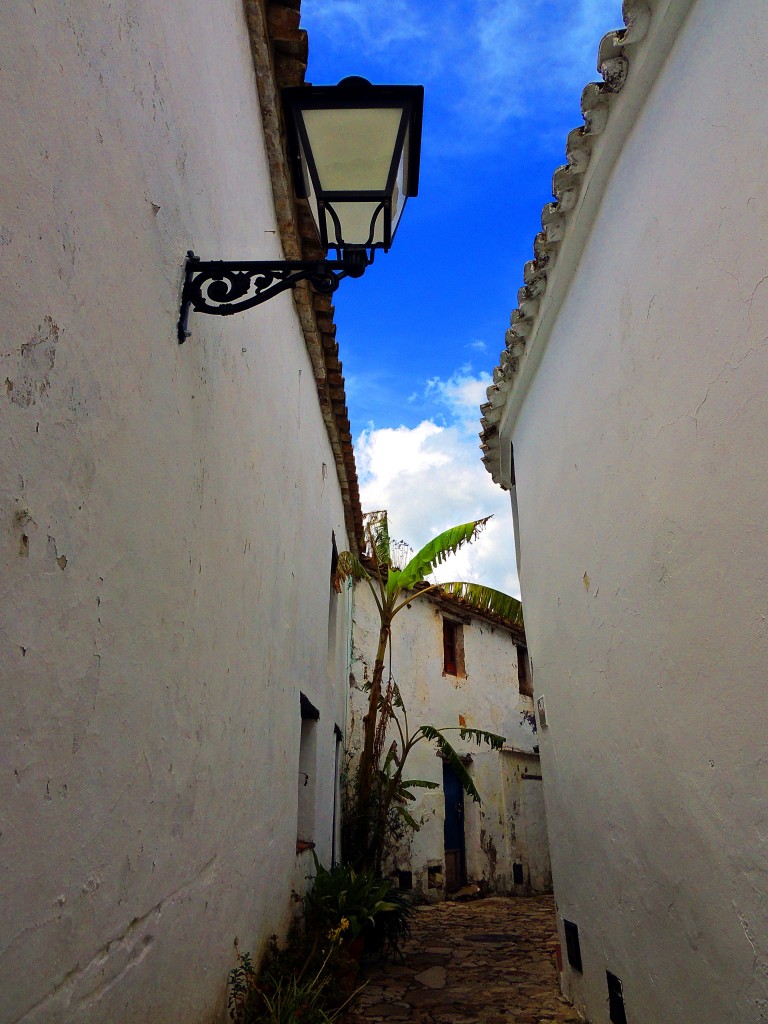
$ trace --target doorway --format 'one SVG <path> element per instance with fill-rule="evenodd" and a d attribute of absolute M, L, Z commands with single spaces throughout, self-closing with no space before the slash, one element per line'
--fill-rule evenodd
<path fill-rule="evenodd" d="M 445 804 L 444 835 L 445 887 L 448 892 L 456 890 L 466 883 L 466 864 L 464 822 L 464 790 L 459 778 L 447 762 L 443 762 L 443 784 Z"/>

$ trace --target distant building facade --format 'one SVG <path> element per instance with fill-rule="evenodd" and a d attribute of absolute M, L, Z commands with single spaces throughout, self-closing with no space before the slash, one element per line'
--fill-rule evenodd
<path fill-rule="evenodd" d="M 549 891 L 551 880 L 537 736 L 528 676 L 524 629 L 474 612 L 448 596 L 425 595 L 416 599 L 394 619 L 391 643 L 392 674 L 403 696 L 411 732 L 423 724 L 456 727 L 463 724 L 506 736 L 502 752 L 462 740 L 458 731 L 447 732 L 446 737 L 462 758 L 481 796 L 481 806 L 466 797 L 454 773 L 429 741 L 420 742 L 410 755 L 404 777 L 435 782 L 437 789 L 414 789 L 416 799 L 407 809 L 422 827 L 416 832 L 407 830 L 389 867 L 405 887 L 436 901 L 468 882 L 479 882 L 485 890 L 497 893 Z M 358 740 L 369 693 L 363 688 L 371 675 L 378 636 L 378 614 L 367 584 L 357 584 L 355 590 L 349 736 L 352 746 Z M 387 743 L 397 736 L 392 728 Z"/>
<path fill-rule="evenodd" d="M 626 29 L 604 37 L 598 57 L 604 81 L 583 91 L 584 126 L 568 136 L 568 164 L 554 173 L 555 200 L 546 210 L 483 417 L 484 461 L 497 482 L 510 491 L 519 541 L 519 567 L 536 696 L 555 889 L 564 957 L 563 988 L 592 1023 L 738 1024 L 768 1020 L 768 858 L 768 780 L 765 666 L 768 659 L 766 549 L 768 382 L 768 191 L 766 181 L 768 7 L 760 2 L 726 4 L 713 0 L 651 0 L 625 4 Z"/>
<path fill-rule="evenodd" d="M 207 259 L 298 258 L 316 253 L 306 209 L 295 209 L 281 141 L 279 87 L 302 81 L 307 51 L 296 3 L 145 1 L 108 6 L 97 0 L 65 0 L 53 5 L 9 4 L 0 11 L 0 116 L 5 130 L 0 162 L 1 441 L 0 676 L 3 685 L 0 865 L 0 1020 L 17 1024 L 208 1024 L 226 1017 L 226 981 L 236 941 L 254 954 L 288 922 L 291 889 L 305 884 L 313 846 L 326 864 L 338 853 L 338 766 L 346 713 L 351 595 L 334 595 L 329 582 L 335 547 L 357 549 L 361 518 L 331 305 L 304 288 L 231 318 L 190 315 L 191 336 L 181 348 L 175 339 L 183 261 L 188 248 Z"/>

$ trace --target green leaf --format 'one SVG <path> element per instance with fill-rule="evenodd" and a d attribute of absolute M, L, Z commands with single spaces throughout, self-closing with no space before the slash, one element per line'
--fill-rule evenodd
<path fill-rule="evenodd" d="M 397 745 L 396 741 L 393 741 L 389 749 L 382 767 L 380 770 L 388 776 L 389 774 L 388 770 L 393 760 L 394 760 L 397 765 Z"/>
<path fill-rule="evenodd" d="M 435 567 L 475 538 L 491 516 L 454 527 L 440 534 L 428 542 L 420 551 L 415 554 L 402 571 L 390 570 L 387 581 L 387 594 L 411 588 L 431 573 Z"/>
<path fill-rule="evenodd" d="M 364 531 L 369 544 L 372 550 L 372 554 L 379 566 L 388 566 L 391 560 L 390 549 L 390 540 L 387 510 L 369 512 L 364 515 Z"/>
<path fill-rule="evenodd" d="M 523 626 L 523 611 L 521 602 L 511 596 L 480 584 L 473 583 L 451 582 L 439 585 L 441 591 L 478 611 L 492 613 L 515 625 Z"/>
<path fill-rule="evenodd" d="M 478 804 L 482 802 L 480 796 L 459 755 L 450 744 L 441 731 L 432 726 L 422 725 L 419 730 L 428 739 L 436 743 L 439 751 L 446 759 L 461 783 L 466 793 Z"/>
<path fill-rule="evenodd" d="M 413 779 L 401 782 L 396 797 L 404 797 L 410 800 L 415 800 L 415 795 L 411 792 L 411 788 L 421 788 L 433 790 L 441 788 L 438 783 L 430 781 Z"/>
<path fill-rule="evenodd" d="M 476 728 L 464 727 L 459 727 L 460 736 L 462 740 L 470 739 L 479 745 L 485 743 L 495 750 L 501 750 L 506 739 L 506 737 L 484 730 Z"/>
<path fill-rule="evenodd" d="M 403 819 L 409 827 L 416 831 L 420 831 L 420 825 L 403 805 L 399 804 L 394 807 L 394 809 Z"/>

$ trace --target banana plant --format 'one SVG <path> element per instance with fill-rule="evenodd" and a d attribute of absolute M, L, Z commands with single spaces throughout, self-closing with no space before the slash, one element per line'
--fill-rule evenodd
<path fill-rule="evenodd" d="M 386 694 L 381 693 L 385 662 L 395 616 L 412 602 L 432 592 L 440 591 L 458 600 L 470 609 L 498 614 L 512 623 L 522 624 L 522 606 L 515 598 L 479 584 L 458 582 L 425 584 L 426 579 L 438 565 L 476 538 L 491 517 L 487 517 L 454 527 L 437 535 L 412 556 L 402 569 L 393 564 L 391 538 L 386 510 L 365 516 L 366 565 L 349 551 L 340 552 L 333 585 L 338 592 L 346 579 L 368 584 L 379 614 L 378 642 L 368 697 L 368 708 L 363 720 L 363 743 L 358 765 L 355 800 L 355 845 L 360 852 L 363 863 L 380 867 L 382 847 L 382 825 L 393 803 L 412 827 L 416 824 L 407 811 L 402 791 L 411 792 L 401 777 L 405 761 L 414 743 L 424 739 L 433 741 L 453 765 L 468 794 L 479 801 L 479 795 L 458 756 L 443 735 L 446 730 L 424 725 L 410 738 L 401 732 L 400 754 L 397 749 L 382 762 L 384 739 L 396 706 L 403 707 L 399 692 L 391 679 Z M 500 748 L 504 738 L 481 730 L 462 729 L 462 735 Z M 376 810 L 372 808 L 374 785 L 378 779 L 380 789 Z M 417 780 L 410 780 L 410 786 L 425 784 Z M 388 783 L 380 777 L 390 771 Z"/>

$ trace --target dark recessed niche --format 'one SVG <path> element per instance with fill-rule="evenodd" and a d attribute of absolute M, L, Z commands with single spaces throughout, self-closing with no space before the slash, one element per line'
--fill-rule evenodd
<path fill-rule="evenodd" d="M 516 885 L 524 885 L 524 874 L 523 865 L 520 863 L 513 863 L 513 883 Z"/>
<path fill-rule="evenodd" d="M 399 888 L 402 890 L 411 891 L 413 887 L 412 871 L 400 870 L 398 873 Z"/>
<path fill-rule="evenodd" d="M 622 984 L 619 978 L 608 971 L 606 971 L 609 1000 L 609 1018 L 612 1024 L 627 1024 L 627 1020 L 625 1010 L 623 996 Z"/>
<path fill-rule="evenodd" d="M 578 926 L 573 922 L 564 919 L 563 921 L 566 944 L 568 962 L 571 967 L 579 973 L 583 972 Z"/>

